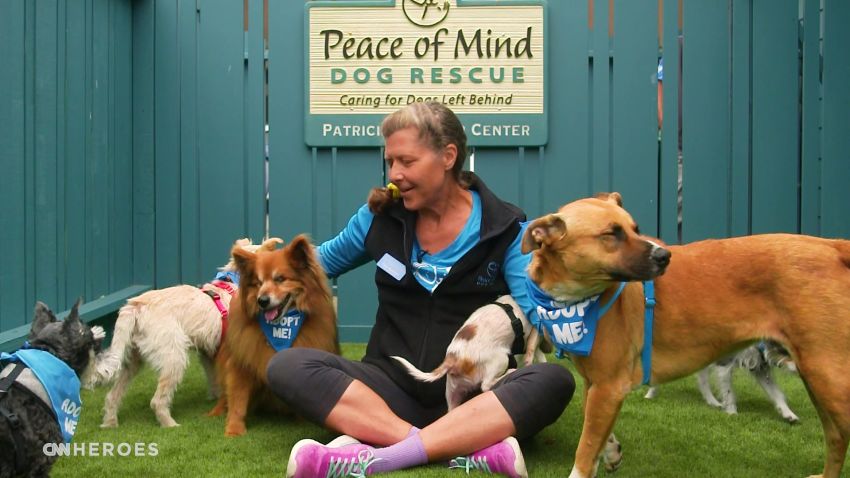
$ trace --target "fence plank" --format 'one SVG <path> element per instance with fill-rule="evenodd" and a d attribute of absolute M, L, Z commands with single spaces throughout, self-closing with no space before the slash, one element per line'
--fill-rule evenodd
<path fill-rule="evenodd" d="M 155 191 L 156 283 L 157 287 L 169 286 L 180 282 L 180 225 L 181 221 L 180 200 L 180 99 L 179 56 L 173 53 L 179 30 L 177 22 L 177 3 L 165 0 L 157 0 L 155 4 L 154 59 L 156 66 L 154 72 L 154 125 Z M 227 94 L 221 90 L 220 95 Z"/>
<path fill-rule="evenodd" d="M 850 222 L 847 217 L 847 206 L 850 201 L 850 117 L 850 64 L 847 60 L 850 47 L 850 31 L 846 28 L 850 21 L 850 3 L 839 0 L 827 0 L 824 6 L 825 22 L 823 33 L 823 103 L 822 190 L 822 234 L 828 237 L 839 237 L 850 238 Z"/>
<path fill-rule="evenodd" d="M 384 183 L 381 151 L 371 148 L 364 149 L 337 149 L 335 157 L 331 157 L 333 166 L 332 181 L 334 193 L 332 208 L 332 235 L 327 237 L 317 238 L 317 243 L 329 238 L 344 228 L 351 216 L 365 203 L 369 190 Z M 374 323 L 377 306 L 377 290 L 374 283 L 375 265 L 371 263 L 343 275 L 337 281 L 338 307 L 341 341 L 366 341 L 371 327 Z M 320 188 L 326 181 L 321 179 L 315 186 Z"/>
<path fill-rule="evenodd" d="M 330 235 L 330 231 L 318 231 L 315 222 L 317 207 L 311 199 L 314 195 L 327 196 L 327 186 L 317 191 L 314 187 L 317 163 L 312 158 L 319 153 L 304 145 L 304 110 L 305 106 L 304 89 L 304 51 L 300 48 L 291 48 L 292 38 L 304 38 L 304 4 L 300 2 L 269 2 L 269 125 L 270 129 L 269 138 L 270 157 L 269 164 L 270 198 L 278 194 L 284 194 L 298 203 L 298 207 L 288 207 L 289 202 L 270 199 L 269 221 L 273 228 L 270 233 L 290 237 L 298 232 L 311 231 L 315 237 L 325 237 L 320 234 Z"/>
<path fill-rule="evenodd" d="M 520 187 L 523 182 L 523 165 L 516 148 L 491 148 L 477 147 L 475 151 L 475 171 L 484 181 L 491 190 L 501 199 L 516 205 L 520 205 Z"/>
<path fill-rule="evenodd" d="M 731 180 L 729 194 L 726 203 L 729 208 L 729 235 L 748 235 L 752 228 L 751 206 L 752 138 L 751 84 L 752 80 L 752 0 L 734 0 L 732 4 L 731 47 L 731 119 L 732 125 L 730 133 L 731 149 Z"/>
<path fill-rule="evenodd" d="M 798 0 L 783 0 L 778 2 L 753 2 L 753 33 L 752 82 L 758 86 L 752 90 L 752 233 L 777 232 L 797 232 L 799 212 L 799 149 L 798 10 Z"/>
<path fill-rule="evenodd" d="M 588 28 L 588 2 L 583 0 L 548 2 L 547 30 L 549 42 L 547 53 L 548 76 L 549 141 L 545 148 L 526 151 L 526 163 L 538 163 L 540 181 L 529 187 L 529 194 L 537 194 L 538 210 L 526 209 L 530 219 L 552 212 L 564 204 L 578 198 L 588 196 L 596 190 L 592 180 L 592 156 L 593 146 L 591 132 L 593 117 L 591 110 L 592 77 L 589 70 L 591 33 Z M 607 24 L 603 23 L 603 29 L 607 33 Z"/>
<path fill-rule="evenodd" d="M 3 166 L 3 173 L 0 177 L 0 201 L 4 208 L 4 213 L 0 215 L 0 248 L 5 251 L 21 251 L 27 241 L 24 233 L 25 215 L 25 143 L 24 139 L 25 127 L 24 120 L 25 108 L 24 93 L 26 82 L 23 74 L 26 57 L 24 46 L 25 28 L 25 0 L 0 1 L 0 55 L 4 60 L 4 67 L 0 69 L 0 110 L 0 156 Z M 2 254 L 0 275 L 0 331 L 24 324 L 28 319 L 30 306 L 24 306 L 25 288 L 22 279 L 25 269 L 24 253 Z"/>
<path fill-rule="evenodd" d="M 109 15 L 110 0 L 93 0 L 88 43 L 91 54 L 89 85 L 91 95 L 89 106 L 86 182 L 87 238 L 86 256 L 89 267 L 90 288 L 86 297 L 99 297 L 109 293 L 109 279 L 111 274 L 109 258 L 110 244 L 110 205 L 112 201 L 111 191 L 114 186 L 112 181 L 109 137 L 110 127 L 110 111 L 109 52 L 111 46 L 108 41 L 111 25 Z"/>
<path fill-rule="evenodd" d="M 25 310 L 30 308 L 35 301 L 36 293 L 35 260 L 35 194 L 34 190 L 35 148 L 35 87 L 35 34 L 36 4 L 32 2 L 26 2 L 24 17 L 26 20 L 23 40 L 25 56 L 23 68 L 23 72 L 25 85 L 22 94 L 24 101 L 23 114 L 24 132 L 23 130 L 24 146 L 23 155 L 24 161 L 23 170 L 24 186 L 23 190 L 24 232 L 23 248 L 24 252 L 24 267 L 17 279 L 24 284 L 24 300 Z"/>
<path fill-rule="evenodd" d="M 57 289 L 57 302 L 49 305 L 53 307 L 65 309 L 69 302 L 67 298 L 67 266 L 68 260 L 65 205 L 66 173 L 66 153 L 67 147 L 66 118 L 67 52 L 66 46 L 68 31 L 67 17 L 68 13 L 68 8 L 66 0 L 59 0 L 56 6 L 57 10 L 56 41 L 57 56 L 56 75 L 56 107 L 53 113 L 55 117 L 55 132 L 57 139 L 57 147 L 55 152 L 56 166 L 55 201 L 54 205 L 56 217 L 57 244 L 55 259 L 55 277 Z"/>
<path fill-rule="evenodd" d="M 201 217 L 200 264 L 202 273 L 212 275 L 226 257 L 235 239 L 247 234 L 245 223 L 247 191 L 262 191 L 262 184 L 248 184 L 245 171 L 244 108 L 244 35 L 242 3 L 225 0 L 202 2 L 199 27 L 198 76 L 198 94 L 201 99 L 198 103 L 198 154 L 200 169 L 200 207 L 197 213 Z M 227 200 L 221 200 L 223 194 L 227 195 Z"/>
<path fill-rule="evenodd" d="M 266 164 L 264 143 L 265 109 L 265 71 L 263 27 L 263 0 L 249 0 L 249 30 L 245 37 L 245 50 L 248 55 L 245 72 L 244 102 L 246 115 L 244 123 L 246 181 L 249 186 L 246 192 L 245 227 L 247 236 L 254 238 L 261 238 L 265 232 L 266 199 L 265 194 L 265 168 Z"/>
<path fill-rule="evenodd" d="M 800 199 L 801 217 L 801 233 L 819 235 L 821 230 L 820 216 L 821 212 L 820 194 L 821 172 L 820 156 L 821 152 L 820 129 L 821 104 L 820 97 L 820 0 L 805 0 L 802 27 L 803 36 L 802 49 L 802 104 L 801 145 L 801 195 Z"/>
<path fill-rule="evenodd" d="M 612 154 L 611 189 L 622 193 L 626 206 L 645 234 L 658 236 L 658 179 L 659 171 L 658 148 L 657 105 L 658 26 L 656 6 L 657 0 L 617 0 L 614 5 L 615 36 L 614 41 L 614 66 L 612 104 L 613 149 Z"/>
<path fill-rule="evenodd" d="M 34 83 L 34 114 L 35 140 L 33 146 L 34 171 L 35 233 L 32 242 L 37 243 L 39 252 L 34 256 L 35 267 L 36 295 L 52 307 L 62 307 L 58 304 L 57 271 L 57 219 L 57 152 L 58 148 L 57 139 L 61 137 L 57 133 L 57 109 L 56 84 L 58 52 L 57 47 L 57 2 L 46 0 L 38 3 L 35 21 L 35 70 L 42 80 Z"/>
<path fill-rule="evenodd" d="M 727 202 L 729 193 L 730 147 L 729 125 L 730 115 L 729 37 L 728 32 L 729 26 L 728 7 L 725 2 L 704 2 L 700 3 L 685 3 L 683 7 L 683 33 L 684 37 L 682 102 L 683 116 L 683 213 L 682 234 L 684 243 L 709 237 L 725 237 L 729 230 L 729 210 Z"/>
<path fill-rule="evenodd" d="M 111 83 L 112 99 L 111 123 L 113 131 L 110 141 L 112 149 L 113 181 L 112 220 L 112 239 L 110 248 L 112 252 L 110 284 L 109 288 L 110 292 L 121 289 L 133 284 L 133 218 L 133 128 L 131 119 L 134 111 L 132 100 L 132 47 L 132 32 L 131 28 L 133 17 L 132 8 L 111 1 L 112 13 L 110 23 L 114 25 L 112 31 L 111 75 L 113 79 Z"/>
<path fill-rule="evenodd" d="M 200 177 L 201 161 L 198 155 L 199 139 L 198 123 L 199 93 L 197 87 L 189 87 L 199 83 L 197 58 L 200 46 L 198 40 L 198 16 L 195 2 L 178 2 L 177 20 L 178 34 L 178 45 L 174 50 L 179 52 L 175 57 L 179 60 L 177 80 L 181 86 L 179 101 L 179 159 L 180 179 L 179 210 L 187 213 L 181 215 L 179 223 L 179 233 L 180 245 L 179 254 L 180 280 L 184 283 L 200 283 L 213 277 L 214 271 L 202 271 L 200 262 L 201 226 L 202 218 L 200 212 Z M 224 264 L 226 256 L 222 256 L 218 262 L 219 266 Z"/>
<path fill-rule="evenodd" d="M 527 161 L 539 161 L 540 167 L 539 200 L 542 208 L 536 212 L 528 211 L 530 219 L 553 211 L 570 201 L 592 194 L 595 190 L 591 177 L 592 149 L 591 125 L 592 121 L 590 87 L 592 79 L 589 66 L 591 59 L 590 41 L 592 33 L 588 28 L 588 2 L 581 0 L 571 0 L 564 2 L 549 2 L 547 6 L 549 10 L 547 30 L 548 48 L 549 87 L 547 91 L 549 107 L 549 143 L 529 157 Z M 608 27 L 603 23 L 606 32 Z"/>
<path fill-rule="evenodd" d="M 65 94 L 64 117 L 65 127 L 63 134 L 66 138 L 64 148 L 65 157 L 63 174 L 65 189 L 62 199 L 64 202 L 66 255 L 64 273 L 66 285 L 64 293 L 64 304 L 72 303 L 79 297 L 86 297 L 90 265 L 87 261 L 86 252 L 86 243 L 88 226 L 86 222 L 87 187 L 86 189 L 88 109 L 87 105 L 89 85 L 88 80 L 88 58 L 90 54 L 87 42 L 87 25 L 86 9 L 77 7 L 73 9 L 69 4 L 66 20 L 66 35 Z"/>
<path fill-rule="evenodd" d="M 591 131 L 591 159 L 590 169 L 591 189 L 595 192 L 610 191 L 612 187 L 612 113 L 611 109 L 612 83 L 612 74 L 611 39 L 607 20 L 609 16 L 609 0 L 595 0 L 594 5 L 595 23 L 591 32 L 592 44 L 592 62 L 590 70 Z"/>
<path fill-rule="evenodd" d="M 666 242 L 671 244 L 680 242 L 678 220 L 678 195 L 680 122 L 680 93 L 681 51 L 680 32 L 678 24 L 679 12 L 679 0 L 665 0 L 663 4 L 663 49 L 662 53 L 664 64 L 662 86 L 663 106 L 663 118 L 659 173 L 659 237 Z"/>
<path fill-rule="evenodd" d="M 155 167 L 155 123 L 154 114 L 155 102 L 154 98 L 155 86 L 154 69 L 155 53 L 154 49 L 155 35 L 155 7 L 153 2 L 138 2 L 133 9 L 133 53 L 132 57 L 133 123 L 133 282 L 144 284 L 153 284 L 156 277 L 156 262 L 155 206 L 156 196 L 154 177 Z"/>

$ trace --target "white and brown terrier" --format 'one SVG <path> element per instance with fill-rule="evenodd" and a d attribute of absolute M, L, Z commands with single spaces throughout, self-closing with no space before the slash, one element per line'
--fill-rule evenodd
<path fill-rule="evenodd" d="M 453 409 L 477 394 L 489 390 L 499 381 L 515 369 L 509 367 L 511 355 L 524 354 L 524 365 L 530 365 L 535 359 L 539 362 L 545 362 L 546 358 L 542 351 L 536 347 L 524 347 L 528 343 L 538 344 L 537 331 L 529 322 L 522 310 L 510 295 L 500 296 L 495 302 L 483 306 L 474 311 L 455 335 L 448 347 L 445 359 L 437 368 L 430 372 L 422 372 L 404 358 L 397 356 L 392 357 L 402 364 L 411 376 L 423 382 L 433 382 L 447 375 L 446 396 L 449 411 Z"/>

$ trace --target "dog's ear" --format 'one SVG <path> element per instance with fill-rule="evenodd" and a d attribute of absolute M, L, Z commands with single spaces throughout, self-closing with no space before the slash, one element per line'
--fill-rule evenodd
<path fill-rule="evenodd" d="M 265 240 L 259 248 L 263 250 L 274 251 L 277 247 L 277 245 L 281 245 L 285 242 L 281 239 L 276 237 L 272 237 Z"/>
<path fill-rule="evenodd" d="M 550 214 L 535 220 L 529 224 L 525 232 L 522 240 L 521 249 L 522 253 L 526 254 L 539 248 L 545 245 L 548 246 L 561 239 L 566 235 L 567 231 L 566 223 L 558 214 Z"/>
<path fill-rule="evenodd" d="M 615 204 L 620 207 L 623 207 L 623 203 L 621 194 L 617 192 L 613 192 L 609 193 L 599 193 L 593 197 L 601 200 L 611 202 Z"/>
<path fill-rule="evenodd" d="M 69 314 L 65 319 L 62 325 L 64 330 L 69 330 L 72 328 L 77 328 L 82 325 L 80 318 L 78 309 L 83 299 L 79 298 L 78 299 L 72 308 Z"/>
<path fill-rule="evenodd" d="M 33 322 L 32 322 L 30 334 L 30 338 L 35 336 L 47 325 L 57 320 L 55 316 L 48 306 L 42 302 L 38 301 L 35 307 Z"/>
<path fill-rule="evenodd" d="M 317 262 L 314 248 L 309 238 L 306 234 L 299 234 L 293 240 L 286 248 L 287 253 L 290 264 L 295 268 L 302 269 L 307 269 Z"/>
<path fill-rule="evenodd" d="M 235 246 L 244 247 L 252 245 L 252 242 L 250 238 L 240 238 L 242 239 L 237 239 L 234 244 Z"/>
<path fill-rule="evenodd" d="M 256 254 L 252 252 L 248 251 L 237 245 L 235 245 L 231 251 L 232 258 L 237 270 L 242 277 L 246 277 L 252 274 L 256 260 Z"/>

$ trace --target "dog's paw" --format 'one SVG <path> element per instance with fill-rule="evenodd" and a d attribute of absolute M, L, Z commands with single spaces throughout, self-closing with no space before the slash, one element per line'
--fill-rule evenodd
<path fill-rule="evenodd" d="M 117 418 L 115 419 L 105 419 L 100 426 L 100 428 L 116 428 L 118 427 L 118 423 Z"/>
<path fill-rule="evenodd" d="M 100 326 L 93 326 L 92 328 L 91 326 L 91 331 L 95 340 L 100 340 L 105 338 L 106 337 L 106 333 L 104 329 Z"/>
<path fill-rule="evenodd" d="M 657 387 L 650 387 L 644 396 L 645 399 L 653 399 L 657 396 L 658 392 L 658 391 Z"/>
<path fill-rule="evenodd" d="M 174 420 L 174 419 L 169 417 L 169 418 L 160 421 L 160 426 L 163 428 L 171 428 L 178 427 L 181 425 Z"/>
<path fill-rule="evenodd" d="M 602 457 L 603 464 L 606 471 L 611 472 L 616 471 L 622 463 L 623 454 L 622 453 L 622 448 L 619 442 L 613 434 L 609 436 L 609 437 L 603 450 Z"/>
<path fill-rule="evenodd" d="M 236 424 L 227 424 L 225 428 L 225 436 L 229 437 L 233 437 L 240 436 L 244 435 L 247 431 L 246 427 L 244 423 L 238 423 Z"/>
<path fill-rule="evenodd" d="M 227 409 L 226 406 L 226 401 L 220 397 L 214 408 L 207 412 L 206 416 L 211 417 L 216 417 L 220 416 L 225 413 Z"/>
<path fill-rule="evenodd" d="M 800 419 L 795 414 L 791 413 L 790 415 L 783 415 L 783 417 L 789 424 L 793 425 L 798 424 L 800 423 Z"/>

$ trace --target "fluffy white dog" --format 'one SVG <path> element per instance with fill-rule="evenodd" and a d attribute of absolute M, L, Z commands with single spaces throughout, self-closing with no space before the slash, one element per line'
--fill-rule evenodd
<path fill-rule="evenodd" d="M 225 332 L 227 313 L 232 296 L 239 287 L 232 258 L 214 280 L 200 287 L 181 285 L 150 291 L 130 299 L 119 311 L 110 348 L 99 356 L 94 373 L 88 386 L 116 381 L 105 400 L 103 421 L 101 427 L 117 427 L 120 404 L 128 386 L 144 361 L 150 364 L 159 374 L 157 387 L 150 404 L 161 427 L 173 427 L 179 425 L 171 416 L 170 410 L 174 392 L 181 381 L 188 366 L 190 349 L 197 349 L 208 380 L 210 398 L 216 398 L 221 394 L 215 372 L 214 359 Z M 282 240 L 274 238 L 254 246 L 249 239 L 241 239 L 236 243 L 244 249 L 254 252 L 261 248 L 272 249 Z"/>

